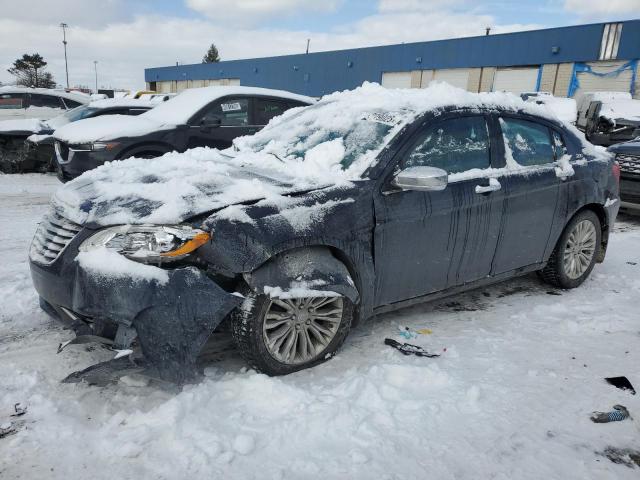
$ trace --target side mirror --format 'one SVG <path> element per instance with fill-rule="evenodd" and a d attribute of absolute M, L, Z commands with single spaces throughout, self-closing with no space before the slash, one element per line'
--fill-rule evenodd
<path fill-rule="evenodd" d="M 447 172 L 439 168 L 426 166 L 415 166 L 406 168 L 396 175 L 392 182 L 393 185 L 403 190 L 424 191 L 441 191 L 445 189 L 448 183 L 448 176 Z"/>
<path fill-rule="evenodd" d="M 201 128 L 206 129 L 212 128 L 216 128 L 221 126 L 221 119 L 217 118 L 213 119 L 208 119 L 210 120 L 203 119 L 200 124 Z"/>

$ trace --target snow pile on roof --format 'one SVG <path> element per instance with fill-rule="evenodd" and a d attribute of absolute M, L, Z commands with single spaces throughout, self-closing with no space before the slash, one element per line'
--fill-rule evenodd
<path fill-rule="evenodd" d="M 90 105 L 88 106 L 101 109 L 118 107 L 129 108 L 141 107 L 144 108 L 154 108 L 157 104 L 147 99 L 119 98 L 117 99 L 108 98 L 106 99 L 100 99 L 91 101 Z"/>
<path fill-rule="evenodd" d="M 228 86 L 211 86 L 213 87 L 194 88 L 186 90 L 166 102 L 164 102 L 155 109 L 142 115 L 143 117 L 157 121 L 159 123 L 164 123 L 177 125 L 184 124 L 197 112 L 206 105 L 220 97 L 230 95 L 263 95 L 280 97 L 303 102 L 310 104 L 316 102 L 313 98 L 292 93 L 291 92 L 254 87 Z"/>
<path fill-rule="evenodd" d="M 571 98 L 562 98 L 548 95 L 537 97 L 533 97 L 527 101 L 538 103 L 547 107 L 552 112 L 562 121 L 566 123 L 575 123 L 577 119 L 577 105 L 575 100 Z"/>
<path fill-rule="evenodd" d="M 41 120 L 31 118 L 27 119 L 23 118 L 22 119 L 6 120 L 0 122 L 0 134 L 15 133 L 35 133 L 47 128 L 47 124 Z"/>
<path fill-rule="evenodd" d="M 636 121 L 640 121 L 640 100 L 611 100 L 603 102 L 600 111 L 600 116 L 602 116 L 612 120 L 621 119 Z"/>

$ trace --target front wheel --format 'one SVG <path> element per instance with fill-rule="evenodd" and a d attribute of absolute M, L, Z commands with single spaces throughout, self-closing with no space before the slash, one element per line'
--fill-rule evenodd
<path fill-rule="evenodd" d="M 256 370 L 269 375 L 283 375 L 314 366 L 330 358 L 343 343 L 349 331 L 353 315 L 353 305 L 347 298 L 340 296 L 329 296 L 286 298 L 274 298 L 251 291 L 247 294 L 243 303 L 232 317 L 232 331 L 235 342 L 242 356 Z"/>
<path fill-rule="evenodd" d="M 592 210 L 584 210 L 572 218 L 565 228 L 545 268 L 540 271 L 540 275 L 546 282 L 558 287 L 566 289 L 574 288 L 582 284 L 591 272 L 595 264 L 601 243 L 601 224 L 597 215 Z"/>

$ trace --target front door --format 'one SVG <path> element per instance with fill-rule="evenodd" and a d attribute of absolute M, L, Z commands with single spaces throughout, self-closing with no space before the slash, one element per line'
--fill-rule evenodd
<path fill-rule="evenodd" d="M 374 235 L 377 306 L 388 304 L 424 295 L 485 277 L 490 273 L 501 223 L 504 200 L 504 193 L 498 181 L 490 178 L 493 149 L 486 116 L 453 113 L 425 124 L 396 155 L 397 170 L 412 166 L 431 166 L 441 168 L 449 173 L 449 184 L 443 191 L 427 192 L 393 190 L 387 178 L 375 200 L 376 225 Z"/>
<path fill-rule="evenodd" d="M 534 119 L 502 115 L 499 121 L 510 173 L 501 178 L 506 198 L 504 220 L 499 243 L 495 256 L 493 274 L 499 274 L 542 262 L 552 233 L 564 221 L 564 215 L 558 215 L 558 206 L 561 201 L 560 194 L 560 184 L 573 173 L 570 167 L 565 170 L 555 161 L 565 153 L 561 136 L 556 130 Z"/>
<path fill-rule="evenodd" d="M 221 149 L 225 149 L 231 146 L 234 139 L 240 136 L 254 134 L 259 128 L 252 125 L 251 104 L 253 100 L 248 97 L 227 97 L 213 102 L 204 109 L 189 122 L 187 148 L 202 147 L 206 146 Z"/>

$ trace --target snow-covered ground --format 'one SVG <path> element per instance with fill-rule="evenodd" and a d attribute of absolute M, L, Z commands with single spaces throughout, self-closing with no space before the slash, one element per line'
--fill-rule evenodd
<path fill-rule="evenodd" d="M 178 393 L 154 388 L 135 379 L 104 388 L 58 383 L 65 375 L 111 356 L 106 350 L 73 345 L 57 356 L 55 347 L 72 336 L 39 310 L 25 258 L 36 225 L 58 183 L 53 175 L 0 175 L 0 427 L 15 427 L 17 433 L 0 438 L 0 479 L 150 478 L 299 479 L 315 478 L 410 479 L 637 479 L 639 469 L 613 463 L 599 453 L 609 447 L 640 450 L 640 396 L 632 396 L 605 383 L 603 377 L 625 375 L 640 389 L 640 218 L 622 216 L 612 237 L 607 259 L 580 289 L 560 292 L 540 283 L 534 275 L 385 316 L 354 329 L 340 353 L 325 365 L 285 377 L 271 378 L 248 371 L 233 350 L 210 355 L 205 380 Z M 406 357 L 382 343 L 386 336 L 400 340 L 398 325 L 432 331 L 410 341 L 443 356 L 436 358 Z M 606 410 L 618 403 L 625 405 L 636 419 L 596 425 L 588 419 L 593 410 Z M 11 417 L 16 402 L 29 409 L 22 417 Z"/>

